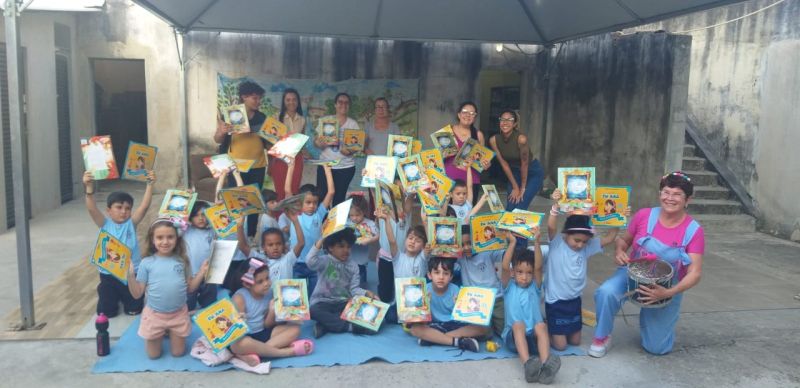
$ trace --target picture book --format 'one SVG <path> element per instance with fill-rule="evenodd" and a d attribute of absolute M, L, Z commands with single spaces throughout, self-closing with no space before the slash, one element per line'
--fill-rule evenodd
<path fill-rule="evenodd" d="M 595 167 L 578 167 L 558 168 L 558 169 L 558 187 L 562 194 L 561 198 L 558 202 L 559 211 L 563 213 L 572 214 L 581 214 L 590 215 L 595 204 Z"/>
<path fill-rule="evenodd" d="M 395 285 L 396 305 L 398 317 L 398 321 L 402 323 L 431 322 L 432 318 L 429 297 L 427 292 L 426 281 L 424 277 L 410 277 L 408 278 L 395 278 Z"/>
<path fill-rule="evenodd" d="M 306 134 L 295 133 L 280 140 L 273 145 L 268 152 L 269 155 L 282 159 L 287 163 L 301 151 L 309 138 Z"/>
<path fill-rule="evenodd" d="M 452 314 L 453 320 L 477 325 L 486 326 L 490 324 L 495 301 L 495 296 L 496 292 L 493 288 L 475 287 L 461 287 Z"/>
<path fill-rule="evenodd" d="M 405 158 L 399 159 L 397 163 L 397 171 L 403 187 L 406 193 L 413 193 L 420 188 L 427 188 L 429 183 L 428 178 L 424 171 L 419 155 L 415 154 Z"/>
<path fill-rule="evenodd" d="M 281 279 L 274 282 L 273 289 L 275 317 L 276 321 L 301 321 L 310 320 L 310 308 L 307 288 L 306 279 Z"/>
<path fill-rule="evenodd" d="M 533 239 L 534 235 L 529 228 L 540 225 L 544 215 L 543 213 L 532 212 L 519 209 L 515 209 L 511 212 L 504 212 L 498 223 L 498 229 L 506 230 L 525 238 L 529 239 Z"/>
<path fill-rule="evenodd" d="M 443 205 L 443 204 L 437 202 L 433 195 L 425 189 L 418 189 L 417 192 L 421 207 L 425 214 L 429 216 L 434 215 L 439 215 L 439 212 Z"/>
<path fill-rule="evenodd" d="M 114 155 L 110 136 L 94 136 L 90 138 L 81 138 L 80 143 L 84 162 L 85 170 L 91 172 L 94 180 L 109 180 L 119 178 L 119 175 Z"/>
<path fill-rule="evenodd" d="M 242 173 L 245 173 L 249 172 L 252 167 L 255 163 L 256 162 L 255 160 L 245 159 L 233 159 L 237 170 Z"/>
<path fill-rule="evenodd" d="M 375 206 L 376 210 L 380 209 L 390 214 L 395 221 L 398 221 L 398 211 L 397 200 L 396 200 L 399 189 L 396 185 L 377 180 L 377 184 L 375 188 Z"/>
<path fill-rule="evenodd" d="M 472 253 L 476 253 L 497 250 L 507 249 L 506 232 L 497 228 L 503 213 L 498 212 L 485 214 L 475 215 L 470 217 Z"/>
<path fill-rule="evenodd" d="M 222 284 L 224 280 L 239 243 L 234 240 L 213 240 L 211 257 L 209 259 L 209 268 L 205 278 L 205 283 L 210 284 Z"/>
<path fill-rule="evenodd" d="M 421 152 L 422 148 L 422 142 L 419 140 L 414 139 L 412 143 L 411 151 L 411 155 L 419 154 Z"/>
<path fill-rule="evenodd" d="M 631 186 L 597 186 L 595 193 L 596 203 L 594 212 L 592 216 L 592 226 L 601 227 L 617 228 L 626 227 L 628 223 L 628 218 L 624 214 L 630 203 Z"/>
<path fill-rule="evenodd" d="M 434 146 L 440 150 L 443 158 L 447 158 L 451 156 L 455 156 L 459 149 L 457 143 L 455 136 L 450 125 L 448 125 L 430 135 Z"/>
<path fill-rule="evenodd" d="M 245 322 L 241 317 L 231 299 L 226 297 L 197 312 L 192 318 L 193 322 L 195 323 L 211 345 L 214 352 L 216 353 L 221 351 L 247 334 L 249 330 Z"/>
<path fill-rule="evenodd" d="M 475 139 L 469 138 L 464 142 L 458 150 L 455 157 L 453 162 L 456 167 L 464 169 L 472 164 L 473 159 L 472 158 L 473 151 L 479 143 Z"/>
<path fill-rule="evenodd" d="M 447 199 L 447 195 L 452 191 L 454 185 L 454 181 L 444 174 L 436 170 L 427 169 L 425 173 L 428 177 L 429 183 L 428 190 L 433 196 L 436 202 L 440 205 Z"/>
<path fill-rule="evenodd" d="M 349 151 L 353 153 L 360 153 L 364 151 L 364 147 L 366 139 L 366 134 L 364 130 L 358 129 L 343 129 L 343 143 L 341 149 Z"/>
<path fill-rule="evenodd" d="M 128 148 L 123 171 L 123 179 L 132 180 L 143 182 L 147 182 L 147 172 L 154 169 L 157 152 L 157 147 L 131 141 L 130 140 Z"/>
<path fill-rule="evenodd" d="M 420 156 L 422 164 L 425 170 L 430 169 L 434 169 L 444 174 L 445 173 L 444 160 L 440 149 L 436 148 L 425 150 L 420 152 Z"/>
<path fill-rule="evenodd" d="M 461 224 L 457 217 L 428 217 L 427 222 L 427 236 L 431 249 L 431 256 L 438 256 L 454 258 L 458 258 L 458 252 L 461 248 L 462 243 L 461 234 Z"/>
<path fill-rule="evenodd" d="M 205 209 L 204 212 L 211 226 L 214 230 L 219 238 L 224 238 L 237 232 L 237 223 L 232 220 L 224 204 L 219 204 Z"/>
<path fill-rule="evenodd" d="M 208 168 L 214 178 L 218 178 L 223 175 L 227 174 L 237 167 L 237 164 L 229 154 L 225 153 L 226 154 L 222 154 L 210 156 L 203 159 L 204 163 Z"/>
<path fill-rule="evenodd" d="M 484 172 L 484 165 L 488 166 L 491 162 L 495 155 L 493 151 L 478 142 L 473 148 L 472 152 L 468 158 L 472 160 L 471 165 L 472 168 L 479 172 Z"/>
<path fill-rule="evenodd" d="M 389 156 L 393 156 L 397 158 L 405 158 L 411 155 L 412 148 L 414 139 L 410 136 L 396 135 L 391 134 L 388 135 L 387 154 Z"/>
<path fill-rule="evenodd" d="M 483 191 L 487 197 L 487 203 L 489 207 L 491 212 L 501 212 L 505 210 L 505 206 L 501 203 L 500 197 L 495 185 L 482 185 Z"/>
<path fill-rule="evenodd" d="M 108 272 L 124 284 L 127 284 L 127 276 L 131 262 L 131 249 L 124 244 L 119 240 L 104 230 L 101 230 L 90 259 L 90 263 Z"/>
<path fill-rule="evenodd" d="M 340 159 L 334 160 L 309 159 L 305 161 L 305 164 L 312 165 L 328 166 L 332 167 L 338 165 L 341 161 Z"/>
<path fill-rule="evenodd" d="M 252 188 L 249 189 L 245 186 L 229 189 L 220 190 L 223 202 L 227 209 L 230 216 L 234 219 L 253 214 L 259 214 L 263 212 L 264 207 L 263 199 L 256 185 L 248 185 Z"/>
<path fill-rule="evenodd" d="M 279 201 L 275 208 L 275 211 L 282 211 L 286 209 L 293 209 L 297 211 L 300 211 L 302 207 L 302 204 L 307 193 L 300 193 L 302 194 L 297 194 Z"/>
<path fill-rule="evenodd" d="M 342 230 L 346 227 L 349 219 L 350 208 L 352 203 L 352 199 L 349 199 L 335 206 L 331 209 L 322 225 L 321 232 L 321 238 L 324 238 L 332 234 Z"/>
<path fill-rule="evenodd" d="M 166 192 L 158 213 L 160 217 L 175 217 L 188 220 L 192 208 L 197 198 L 197 193 L 183 190 L 171 189 Z"/>
<path fill-rule="evenodd" d="M 277 143 L 278 141 L 287 136 L 288 131 L 286 125 L 281 122 L 274 116 L 269 116 L 264 122 L 259 130 L 258 135 L 273 144 Z"/>
<path fill-rule="evenodd" d="M 375 233 L 371 230 L 368 224 L 364 220 L 360 223 L 356 224 L 349 220 L 347 226 L 354 229 L 357 244 L 361 244 L 364 245 L 362 241 L 375 237 Z"/>
<path fill-rule="evenodd" d="M 335 146 L 339 144 L 339 125 L 335 117 L 331 118 L 327 118 L 321 119 L 321 133 L 316 134 L 322 144 L 328 146 Z"/>
<path fill-rule="evenodd" d="M 360 326 L 374 331 L 378 331 L 388 309 L 390 305 L 379 300 L 369 298 L 365 296 L 354 296 L 346 305 L 340 317 L 344 320 Z"/>
<path fill-rule="evenodd" d="M 231 134 L 238 134 L 251 132 L 246 108 L 244 104 L 238 104 L 225 107 L 222 112 L 224 122 L 232 126 Z"/>
<path fill-rule="evenodd" d="M 396 158 L 389 156 L 367 155 L 365 168 L 366 174 L 362 176 L 361 185 L 363 187 L 374 188 L 376 180 L 380 180 L 389 183 L 393 183 L 396 169 Z"/>

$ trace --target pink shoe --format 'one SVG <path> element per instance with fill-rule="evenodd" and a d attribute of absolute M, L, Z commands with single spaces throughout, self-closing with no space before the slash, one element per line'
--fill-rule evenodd
<path fill-rule="evenodd" d="M 314 348 L 314 342 L 308 339 L 297 340 L 292 342 L 291 345 L 293 349 L 295 356 L 304 356 L 309 354 L 313 352 Z"/>
<path fill-rule="evenodd" d="M 588 351 L 588 354 L 593 357 L 598 358 L 605 356 L 608 350 L 611 346 L 611 337 L 610 335 L 603 338 L 594 338 L 592 343 Z"/>

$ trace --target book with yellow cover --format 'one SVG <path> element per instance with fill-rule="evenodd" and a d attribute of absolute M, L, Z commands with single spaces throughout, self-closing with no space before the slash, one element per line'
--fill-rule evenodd
<path fill-rule="evenodd" d="M 442 208 L 443 204 L 438 203 L 432 194 L 426 189 L 421 189 L 421 188 L 417 190 L 417 194 L 420 201 L 421 206 L 426 215 L 438 215 L 441 208 Z"/>
<path fill-rule="evenodd" d="M 364 151 L 364 147 L 366 138 L 366 134 L 364 130 L 358 129 L 342 129 L 343 135 L 343 143 L 341 147 L 343 149 L 351 152 L 352 153 L 360 153 Z"/>
<path fill-rule="evenodd" d="M 352 199 L 349 199 L 335 206 L 331 209 L 322 225 L 321 232 L 321 238 L 325 238 L 332 234 L 342 230 L 347 227 Z"/>
<path fill-rule="evenodd" d="M 595 193 L 596 202 L 595 210 L 591 220 L 593 226 L 602 227 L 617 228 L 626 227 L 628 223 L 628 217 L 625 216 L 625 211 L 630 205 L 630 200 L 631 186 L 597 186 Z"/>
<path fill-rule="evenodd" d="M 455 136 L 450 125 L 448 125 L 430 135 L 434 146 L 440 150 L 443 158 L 447 158 L 451 156 L 455 156 L 459 149 L 457 143 Z"/>
<path fill-rule="evenodd" d="M 321 119 L 321 132 L 317 134 L 321 144 L 328 146 L 337 146 L 339 143 L 339 125 L 334 115 L 325 118 Z"/>
<path fill-rule="evenodd" d="M 112 144 L 110 136 L 94 136 L 90 138 L 81 138 L 80 142 L 81 146 L 81 150 L 84 162 L 85 170 L 91 172 L 94 180 L 109 180 L 119 178 L 119 175 L 116 162 L 114 157 Z"/>
<path fill-rule="evenodd" d="M 255 163 L 255 160 L 245 159 L 233 159 L 235 163 L 237 170 L 242 173 L 247 173 L 252 167 Z"/>
<path fill-rule="evenodd" d="M 228 189 L 225 189 L 220 191 L 223 202 L 227 209 L 230 216 L 235 219 L 252 214 L 261 214 L 264 210 L 264 204 L 263 199 L 259 191 L 257 186 L 255 184 Z"/>
<path fill-rule="evenodd" d="M 406 278 L 395 278 L 395 294 L 397 298 L 396 308 L 397 307 L 398 322 L 405 323 L 429 322 L 433 319 L 430 307 L 430 299 L 427 291 L 426 280 L 422 277 L 410 277 Z"/>
<path fill-rule="evenodd" d="M 511 212 L 504 212 L 498 223 L 498 229 L 506 230 L 528 239 L 532 239 L 535 237 L 531 230 L 532 227 L 540 225 L 544 215 L 543 213 L 532 212 L 519 209 L 515 209 Z"/>
<path fill-rule="evenodd" d="M 427 222 L 427 236 L 431 249 L 431 255 L 454 258 L 459 258 L 458 252 L 461 248 L 462 241 L 461 236 L 461 224 L 457 217 L 428 217 Z"/>
<path fill-rule="evenodd" d="M 436 148 L 425 150 L 420 152 L 420 156 L 422 164 L 424 168 L 423 170 L 434 169 L 444 174 L 445 173 L 444 160 L 440 149 Z"/>
<path fill-rule="evenodd" d="M 188 220 L 192 208 L 197 198 L 197 193 L 184 190 L 171 189 L 167 190 L 158 213 L 160 217 L 175 217 Z"/>
<path fill-rule="evenodd" d="M 483 326 L 489 326 L 494 308 L 496 290 L 491 288 L 477 287 L 461 287 L 458 294 L 452 314 L 453 320 Z"/>
<path fill-rule="evenodd" d="M 558 207 L 560 212 L 570 214 L 577 214 L 590 215 L 595 204 L 595 167 L 569 167 L 567 168 L 558 168 L 558 187 L 562 195 L 558 202 Z"/>
<path fill-rule="evenodd" d="M 246 108 L 244 104 L 238 104 L 225 107 L 222 109 L 223 121 L 232 126 L 231 134 L 251 133 Z"/>
<path fill-rule="evenodd" d="M 310 320 L 310 308 L 307 288 L 306 279 L 281 279 L 274 282 L 273 287 L 275 317 L 276 321 L 301 321 Z"/>
<path fill-rule="evenodd" d="M 132 180 L 143 182 L 147 182 L 147 172 L 154 169 L 157 152 L 157 147 L 130 141 L 125 161 L 125 166 L 123 170 L 123 179 Z"/>
<path fill-rule="evenodd" d="M 214 178 L 218 178 L 222 175 L 227 174 L 237 167 L 237 164 L 229 154 L 225 153 L 226 154 L 222 154 L 205 157 L 203 160 L 205 164 L 211 173 Z"/>
<path fill-rule="evenodd" d="M 411 155 L 419 154 L 421 152 L 422 148 L 422 142 L 419 140 L 414 139 L 412 143 L 411 151 Z"/>
<path fill-rule="evenodd" d="M 240 315 L 231 299 L 226 297 L 197 312 L 192 318 L 194 322 L 208 341 L 215 353 L 219 352 L 245 336 L 249 330 L 245 322 Z"/>
<path fill-rule="evenodd" d="M 237 223 L 232 221 L 227 209 L 224 204 L 219 204 L 205 209 L 204 213 L 213 229 L 219 238 L 224 238 L 237 232 Z"/>
<path fill-rule="evenodd" d="M 468 158 L 472 160 L 471 167 L 479 172 L 484 172 L 484 165 L 488 166 L 491 162 L 495 155 L 493 151 L 478 142 L 473 148 L 472 152 Z"/>
<path fill-rule="evenodd" d="M 491 212 L 501 212 L 505 210 L 505 206 L 501 203 L 500 197 L 495 185 L 482 185 L 483 192 L 487 195 L 487 202 L 489 206 Z"/>
<path fill-rule="evenodd" d="M 393 184 L 377 180 L 375 190 L 375 206 L 376 210 L 381 210 L 392 216 L 395 221 L 398 221 L 398 213 L 397 198 L 399 194 L 399 188 Z"/>
<path fill-rule="evenodd" d="M 497 250 L 502 250 L 507 248 L 506 233 L 505 231 L 498 229 L 498 223 L 502 216 L 502 212 L 474 215 L 470 217 L 472 253 L 476 253 Z"/>
<path fill-rule="evenodd" d="M 418 153 L 405 158 L 398 160 L 398 164 L 397 171 L 403 187 L 406 193 L 414 193 L 419 188 L 426 188 L 429 183 L 427 175 L 424 172 Z"/>
<path fill-rule="evenodd" d="M 389 308 L 389 304 L 376 299 L 372 299 L 365 296 L 353 296 L 344 308 L 340 318 L 360 326 L 377 332 Z"/>
<path fill-rule="evenodd" d="M 273 144 L 277 143 L 281 139 L 287 136 L 288 132 L 286 125 L 281 122 L 274 116 L 269 116 L 264 122 L 259 130 L 258 135 Z"/>
<path fill-rule="evenodd" d="M 465 141 L 464 141 L 456 154 L 453 162 L 454 166 L 458 167 L 463 169 L 472 164 L 472 155 L 475 148 L 479 143 L 475 139 L 469 138 Z"/>
<path fill-rule="evenodd" d="M 268 154 L 281 159 L 288 163 L 293 158 L 302 150 L 309 138 L 308 136 L 300 133 L 295 133 L 283 138 L 277 142 L 269 149 Z"/>
<path fill-rule="evenodd" d="M 429 169 L 425 172 L 429 180 L 429 187 L 428 191 L 432 194 L 436 202 L 441 205 L 446 200 L 448 195 L 454 187 L 454 181 L 443 173 L 436 170 Z"/>
<path fill-rule="evenodd" d="M 131 249 L 124 244 L 119 240 L 104 230 L 101 230 L 90 259 L 90 263 L 108 272 L 124 284 L 127 284 L 127 274 L 131 265 Z"/>
<path fill-rule="evenodd" d="M 369 155 L 367 157 L 364 169 L 367 172 L 362 176 L 361 185 L 362 187 L 371 188 L 375 188 L 375 182 L 378 180 L 388 183 L 393 183 L 395 174 L 397 159 L 394 157 L 389 156 Z"/>
<path fill-rule="evenodd" d="M 392 156 L 398 158 L 405 158 L 411 155 L 412 148 L 414 139 L 410 136 L 397 135 L 389 134 L 388 137 L 387 152 L 387 156 Z"/>

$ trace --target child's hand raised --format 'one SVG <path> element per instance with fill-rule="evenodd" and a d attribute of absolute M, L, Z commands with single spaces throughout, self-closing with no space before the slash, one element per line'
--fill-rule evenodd
<path fill-rule="evenodd" d="M 93 173 L 90 171 L 85 171 L 82 179 L 84 186 L 88 187 L 89 186 L 93 183 L 94 179 L 93 177 Z"/>
<path fill-rule="evenodd" d="M 630 217 L 631 213 L 631 207 L 629 206 L 627 207 L 626 207 L 623 213 L 623 214 L 626 218 Z"/>
<path fill-rule="evenodd" d="M 146 180 L 148 185 L 151 185 L 155 183 L 156 181 L 156 175 L 154 170 L 149 170 L 147 173 Z"/>
<path fill-rule="evenodd" d="M 558 202 L 562 197 L 562 193 L 561 193 L 560 189 L 556 188 L 551 195 L 551 199 L 552 199 L 556 202 Z"/>
<path fill-rule="evenodd" d="M 432 249 L 430 243 L 426 243 L 423 249 L 424 251 L 426 256 L 430 256 Z"/>
<path fill-rule="evenodd" d="M 284 212 L 289 220 L 294 221 L 298 219 L 298 211 L 295 209 L 291 207 L 287 207 L 284 211 Z"/>

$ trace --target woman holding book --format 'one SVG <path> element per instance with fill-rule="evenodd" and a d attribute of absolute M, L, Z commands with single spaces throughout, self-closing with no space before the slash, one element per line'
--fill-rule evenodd
<path fill-rule="evenodd" d="M 288 88 L 284 90 L 282 98 L 281 109 L 277 119 L 287 126 L 287 136 L 297 133 L 305 134 L 306 120 L 303 114 L 302 105 L 298 91 L 292 88 Z M 270 156 L 269 161 L 268 173 L 272 177 L 275 184 L 275 189 L 279 201 L 285 198 L 284 184 L 287 177 L 287 173 L 288 165 L 281 159 Z M 291 180 L 292 192 L 299 192 L 299 188 L 302 177 L 303 167 L 303 158 L 301 154 L 300 157 L 295 157 L 295 168 Z"/>
<path fill-rule="evenodd" d="M 508 180 L 508 187 L 507 212 L 517 208 L 527 210 L 534 197 L 542 188 L 544 174 L 538 159 L 531 159 L 532 155 L 527 142 L 527 137 L 518 131 L 519 115 L 513 110 L 507 109 L 500 114 L 499 121 L 499 132 L 489 139 L 490 146 L 494 152 Z"/>
<path fill-rule="evenodd" d="M 338 161 L 338 164 L 331 167 L 335 184 L 335 192 L 331 208 L 344 201 L 349 186 L 355 173 L 355 162 L 352 153 L 346 149 L 342 149 L 338 146 L 343 142 L 342 136 L 345 129 L 359 129 L 358 123 L 352 118 L 348 117 L 351 99 L 347 93 L 342 92 L 335 95 L 335 115 L 320 118 L 316 131 L 314 142 L 315 146 L 321 150 L 320 159 L 326 161 Z M 322 166 L 317 167 L 317 185 L 320 197 L 324 198 L 327 193 L 326 177 Z M 325 123 L 335 123 L 336 128 L 335 141 L 327 142 L 323 130 Z"/>
<path fill-rule="evenodd" d="M 472 102 L 467 101 L 462 103 L 457 111 L 457 123 L 451 126 L 459 149 L 470 137 L 482 145 L 485 145 L 484 135 L 474 125 L 477 114 L 477 106 Z M 451 156 L 444 160 L 446 175 L 452 179 L 466 182 L 467 173 L 472 174 L 473 192 L 479 192 L 480 188 L 480 174 L 470 167 L 462 169 L 454 165 L 455 156 Z"/>

